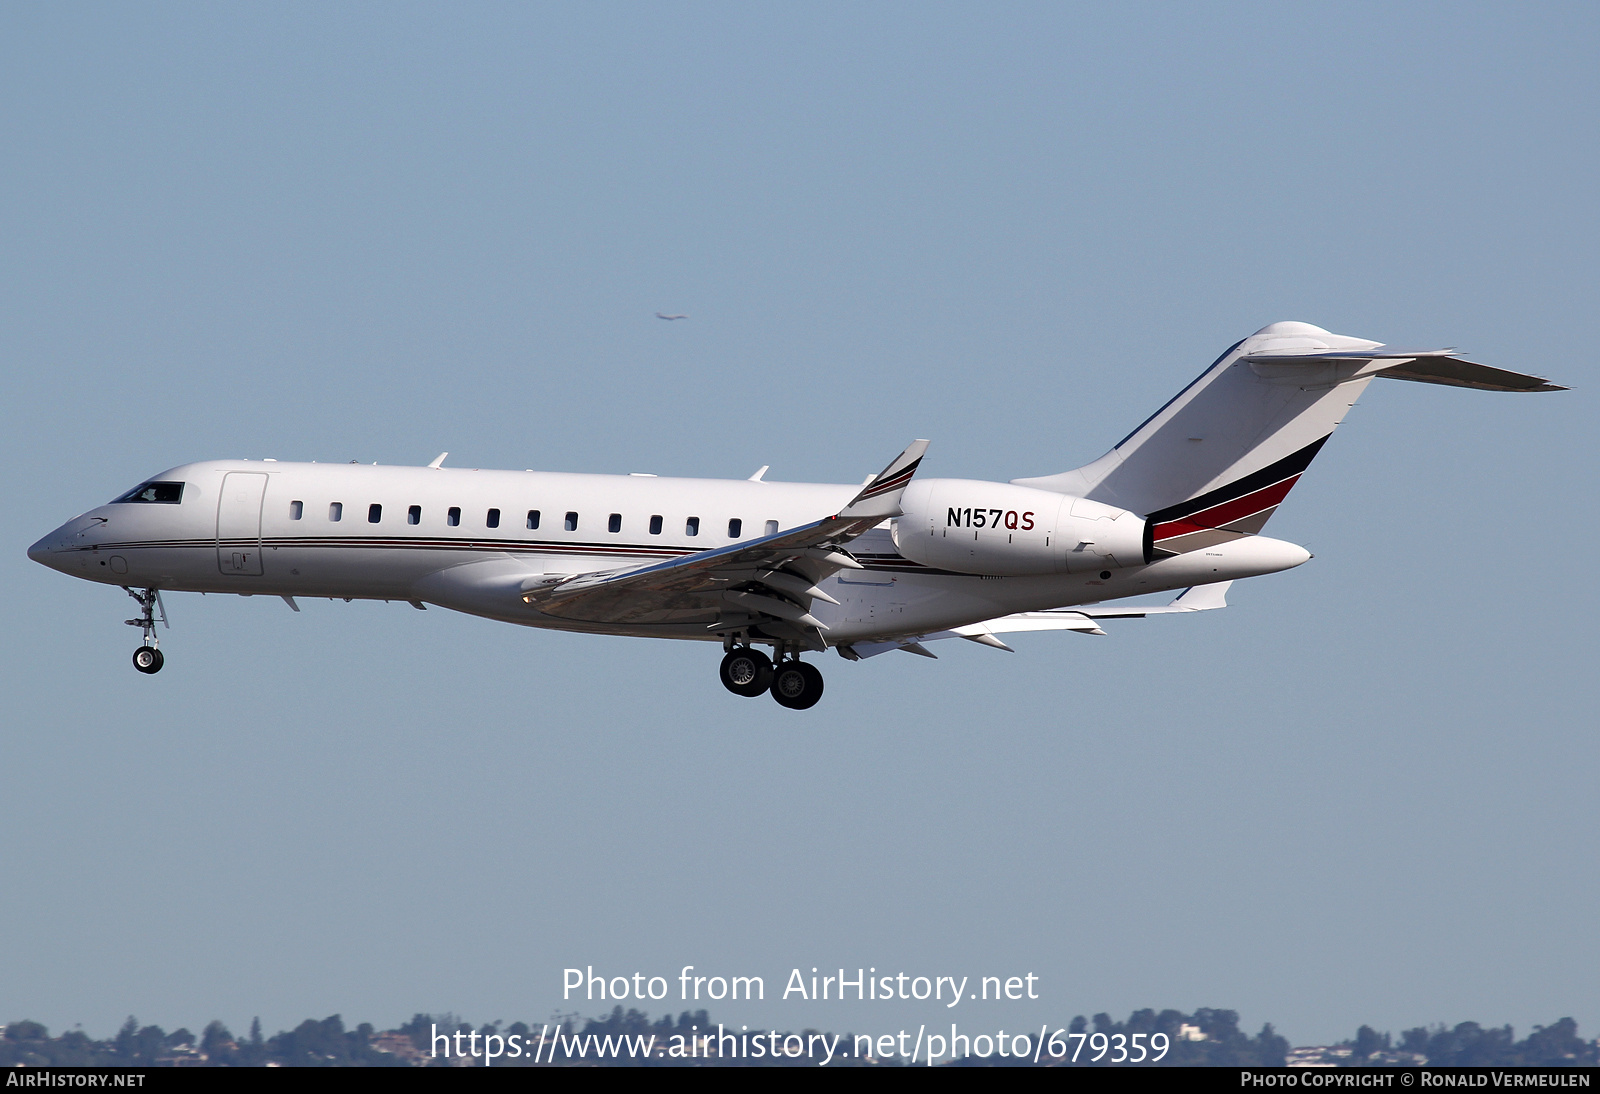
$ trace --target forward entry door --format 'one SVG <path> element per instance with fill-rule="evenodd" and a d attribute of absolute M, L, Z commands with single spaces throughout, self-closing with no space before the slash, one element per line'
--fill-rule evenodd
<path fill-rule="evenodd" d="M 217 521 L 217 557 L 221 574 L 237 576 L 258 576 L 263 573 L 261 553 L 261 514 L 268 475 L 262 473 L 232 472 L 225 476 L 220 494 Z"/>

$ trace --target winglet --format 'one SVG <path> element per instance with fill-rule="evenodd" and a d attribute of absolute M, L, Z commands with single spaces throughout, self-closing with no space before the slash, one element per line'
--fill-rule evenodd
<path fill-rule="evenodd" d="M 872 517 L 888 518 L 900 515 L 899 499 L 914 474 L 929 444 L 925 438 L 914 441 L 881 472 L 866 483 L 853 500 L 837 515 L 844 519 L 858 519 Z"/>

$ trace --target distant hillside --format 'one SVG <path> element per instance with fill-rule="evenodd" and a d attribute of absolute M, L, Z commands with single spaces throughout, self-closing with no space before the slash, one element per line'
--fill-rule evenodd
<path fill-rule="evenodd" d="M 1600 1064 L 1600 1042 L 1580 1039 L 1576 1023 L 1567 1017 L 1517 1040 L 1510 1026 L 1486 1029 L 1474 1023 L 1405 1030 L 1397 1039 L 1363 1024 L 1352 1039 L 1335 1045 L 1294 1048 L 1267 1023 L 1254 1037 L 1240 1030 L 1235 1011 L 1203 1008 L 1194 1012 L 1139 1010 L 1120 1023 L 1101 1012 L 1091 1020 L 1080 1017 L 1039 1045 L 1038 1032 L 995 1036 L 979 1030 L 965 1031 L 953 1046 L 944 1032 L 933 1032 L 916 1047 L 881 1030 L 873 1034 L 724 1030 L 703 1010 L 656 1018 L 617 1006 L 609 1015 L 585 1019 L 577 1015 L 556 1016 L 537 1026 L 522 1022 L 475 1027 L 452 1014 L 418 1014 L 397 1029 L 378 1032 L 369 1022 L 348 1030 L 340 1016 L 308 1020 L 268 1038 L 255 1020 L 247 1036 L 239 1039 L 218 1020 L 207 1024 L 198 1038 L 186 1028 L 170 1032 L 129 1018 L 114 1037 L 97 1041 L 77 1029 L 52 1038 L 41 1023 L 23 1020 L 0 1027 L 0 1066 L 227 1067 L 284 1066 L 353 1067 L 477 1066 L 490 1056 L 493 1066 L 807 1066 L 901 1066 L 936 1049 L 935 1060 L 953 1066 L 1567 1066 Z"/>

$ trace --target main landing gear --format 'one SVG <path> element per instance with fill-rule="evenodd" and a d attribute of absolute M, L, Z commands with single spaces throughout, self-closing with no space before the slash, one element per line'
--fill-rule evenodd
<path fill-rule="evenodd" d="M 143 633 L 143 644 L 135 652 L 132 659 L 135 668 L 141 673 L 152 674 L 159 672 L 164 663 L 164 657 L 159 649 L 155 633 L 156 621 L 168 627 L 165 610 L 158 591 L 152 588 L 138 592 L 124 586 L 126 592 L 140 605 L 141 613 L 138 618 L 125 620 L 126 625 L 140 627 Z M 155 614 L 159 608 L 159 617 Z"/>
<path fill-rule="evenodd" d="M 824 685 L 821 672 L 812 665 L 793 658 L 780 660 L 776 665 L 763 653 L 749 646 L 734 646 L 722 659 L 719 675 L 727 690 L 741 696 L 754 697 L 769 691 L 776 703 L 791 709 L 806 709 L 816 704 L 822 696 Z"/>
<path fill-rule="evenodd" d="M 771 690 L 772 697 L 781 705 L 793 709 L 806 709 L 816 704 L 822 696 L 824 686 L 821 672 L 811 664 L 794 659 L 781 662 L 775 669 Z"/>
<path fill-rule="evenodd" d="M 755 697 L 769 690 L 774 676 L 774 670 L 771 660 L 763 653 L 751 647 L 736 647 L 724 656 L 719 671 L 722 682 L 727 689 L 737 695 L 748 697 Z"/>

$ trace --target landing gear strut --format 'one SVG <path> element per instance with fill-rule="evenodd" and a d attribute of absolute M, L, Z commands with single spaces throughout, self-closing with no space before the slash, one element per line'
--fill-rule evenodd
<path fill-rule="evenodd" d="M 134 667 L 142 673 L 153 674 L 160 671 L 164 663 L 164 658 L 158 647 L 155 631 L 157 620 L 164 626 L 169 626 L 164 607 L 159 595 L 159 590 L 152 588 L 137 592 L 130 587 L 123 588 L 140 605 L 141 611 L 139 618 L 124 620 L 127 625 L 140 627 L 143 634 L 143 644 L 134 652 L 133 659 Z"/>

